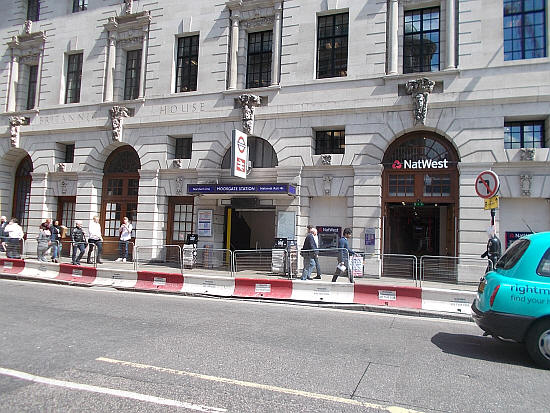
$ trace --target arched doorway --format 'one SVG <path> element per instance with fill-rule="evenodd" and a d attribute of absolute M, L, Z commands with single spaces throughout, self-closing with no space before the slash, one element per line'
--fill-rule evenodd
<path fill-rule="evenodd" d="M 383 253 L 389 254 L 449 256 L 456 256 L 457 238 L 456 226 L 458 210 L 458 154 L 449 141 L 436 133 L 425 131 L 420 131 L 407 134 L 393 142 L 386 151 L 383 160 L 383 232 Z"/>
<path fill-rule="evenodd" d="M 275 206 L 260 206 L 256 198 L 241 197 L 232 199 L 231 206 L 226 208 L 225 218 L 226 226 L 226 233 L 225 242 L 226 248 L 233 250 L 243 250 L 267 248 L 272 248 L 275 236 Z M 251 168 L 273 168 L 279 165 L 277 155 L 271 144 L 265 139 L 253 136 L 249 136 L 247 140 L 249 160 Z M 231 153 L 230 147 L 226 152 L 221 165 L 222 169 L 230 169 Z"/>
<path fill-rule="evenodd" d="M 27 155 L 19 164 L 16 171 L 15 178 L 13 205 L 12 211 L 15 218 L 17 218 L 25 234 L 27 231 L 29 214 L 30 198 L 30 193 L 32 180 L 33 164 L 29 155 Z"/>
<path fill-rule="evenodd" d="M 123 217 L 128 217 L 133 226 L 132 237 L 132 243 L 135 239 L 135 233 L 137 225 L 137 216 L 139 181 L 139 170 L 141 166 L 139 157 L 136 151 L 130 146 L 126 145 L 119 148 L 112 152 L 105 163 L 104 170 L 102 198 L 101 220 L 104 236 L 104 257 L 116 256 L 117 252 L 119 235 L 118 230 L 121 224 Z"/>

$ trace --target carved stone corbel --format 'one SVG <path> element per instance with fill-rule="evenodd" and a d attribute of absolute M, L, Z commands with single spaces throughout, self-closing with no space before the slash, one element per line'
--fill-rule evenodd
<path fill-rule="evenodd" d="M 112 135 L 113 141 L 122 142 L 122 125 L 123 119 L 129 116 L 127 107 L 122 106 L 114 106 L 110 109 L 110 113 L 112 125 Z"/>
<path fill-rule="evenodd" d="M 531 193 L 532 175 L 528 174 L 521 174 L 520 177 L 520 184 L 521 196 L 531 197 Z"/>
<path fill-rule="evenodd" d="M 332 156 L 329 154 L 324 154 L 326 155 L 321 155 L 321 161 L 322 165 L 331 165 L 332 161 Z"/>
<path fill-rule="evenodd" d="M 323 188 L 324 194 L 328 196 L 329 195 L 331 194 L 331 185 L 333 178 L 331 175 L 324 175 L 323 178 Z"/>
<path fill-rule="evenodd" d="M 173 159 L 172 164 L 172 168 L 181 169 L 183 168 L 183 159 Z"/>
<path fill-rule="evenodd" d="M 133 0 L 124 0 L 124 13 L 127 14 L 132 14 L 133 12 Z"/>
<path fill-rule="evenodd" d="M 534 161 L 535 157 L 535 149 L 533 148 L 521 148 L 520 151 L 520 157 L 521 161 Z"/>
<path fill-rule="evenodd" d="M 32 20 L 26 20 L 24 23 L 24 33 L 29 34 L 31 33 L 32 27 Z"/>
<path fill-rule="evenodd" d="M 260 97 L 256 95 L 250 94 L 244 94 L 239 96 L 239 101 L 242 107 L 242 123 L 243 131 L 248 134 L 253 134 L 254 122 L 254 117 L 255 107 L 260 105 L 261 101 Z"/>
<path fill-rule="evenodd" d="M 407 93 L 412 95 L 414 103 L 414 111 L 415 124 L 420 123 L 424 125 L 427 117 L 428 101 L 428 96 L 433 90 L 435 83 L 427 78 L 422 78 L 412 81 L 408 81 L 405 86 Z"/>
<path fill-rule="evenodd" d="M 15 148 L 19 148 L 20 136 L 20 126 L 25 123 L 25 117 L 19 116 L 10 116 L 9 119 L 10 138 L 10 142 L 11 146 Z"/>
<path fill-rule="evenodd" d="M 66 170 L 66 164 L 64 163 L 58 163 L 57 166 L 57 171 L 60 172 L 65 172 Z"/>
<path fill-rule="evenodd" d="M 184 177 L 180 176 L 175 179 L 175 189 L 176 195 L 183 195 L 184 193 Z"/>

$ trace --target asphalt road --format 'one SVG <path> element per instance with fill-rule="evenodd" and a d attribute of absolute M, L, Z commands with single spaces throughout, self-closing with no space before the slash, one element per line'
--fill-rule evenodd
<path fill-rule="evenodd" d="M 115 291 L 111 289 L 85 288 L 5 280 L 0 281 L 0 412 L 165 412 L 210 411 L 247 412 L 500 412 L 550 412 L 550 372 L 535 368 L 522 346 L 483 337 L 475 324 L 467 322 L 327 309 L 289 304 L 189 297 Z"/>

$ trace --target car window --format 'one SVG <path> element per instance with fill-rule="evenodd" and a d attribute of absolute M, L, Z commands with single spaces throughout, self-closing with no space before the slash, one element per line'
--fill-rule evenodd
<path fill-rule="evenodd" d="M 505 253 L 496 264 L 496 268 L 507 270 L 511 268 L 516 265 L 516 264 L 528 247 L 530 243 L 530 241 L 526 239 L 520 239 L 512 244 L 512 245 Z"/>
<path fill-rule="evenodd" d="M 545 253 L 542 258 L 537 268 L 537 274 L 542 276 L 549 277 L 550 277 L 550 247 Z"/>

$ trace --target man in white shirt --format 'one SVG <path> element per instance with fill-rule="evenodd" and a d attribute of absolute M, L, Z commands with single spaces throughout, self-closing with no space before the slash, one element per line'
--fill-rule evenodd
<path fill-rule="evenodd" d="M 12 218 L 9 223 L 5 226 L 4 230 L 5 234 L 8 234 L 7 245 L 7 258 L 19 259 L 21 258 L 20 251 L 20 243 L 24 236 L 23 228 L 18 224 L 18 220 L 16 218 Z"/>
<path fill-rule="evenodd" d="M 88 265 L 92 263 L 91 257 L 92 251 L 95 247 L 96 251 L 95 255 L 97 264 L 102 264 L 101 258 L 102 252 L 102 237 L 101 228 L 98 216 L 94 216 L 92 220 L 89 224 L 89 235 L 88 239 L 89 247 L 87 261 Z"/>
<path fill-rule="evenodd" d="M 133 227 L 128 218 L 124 216 L 123 222 L 119 229 L 120 238 L 119 243 L 119 249 L 120 257 L 115 261 L 119 262 L 121 261 L 126 263 L 128 256 L 128 245 L 131 238 L 131 234 Z"/>

